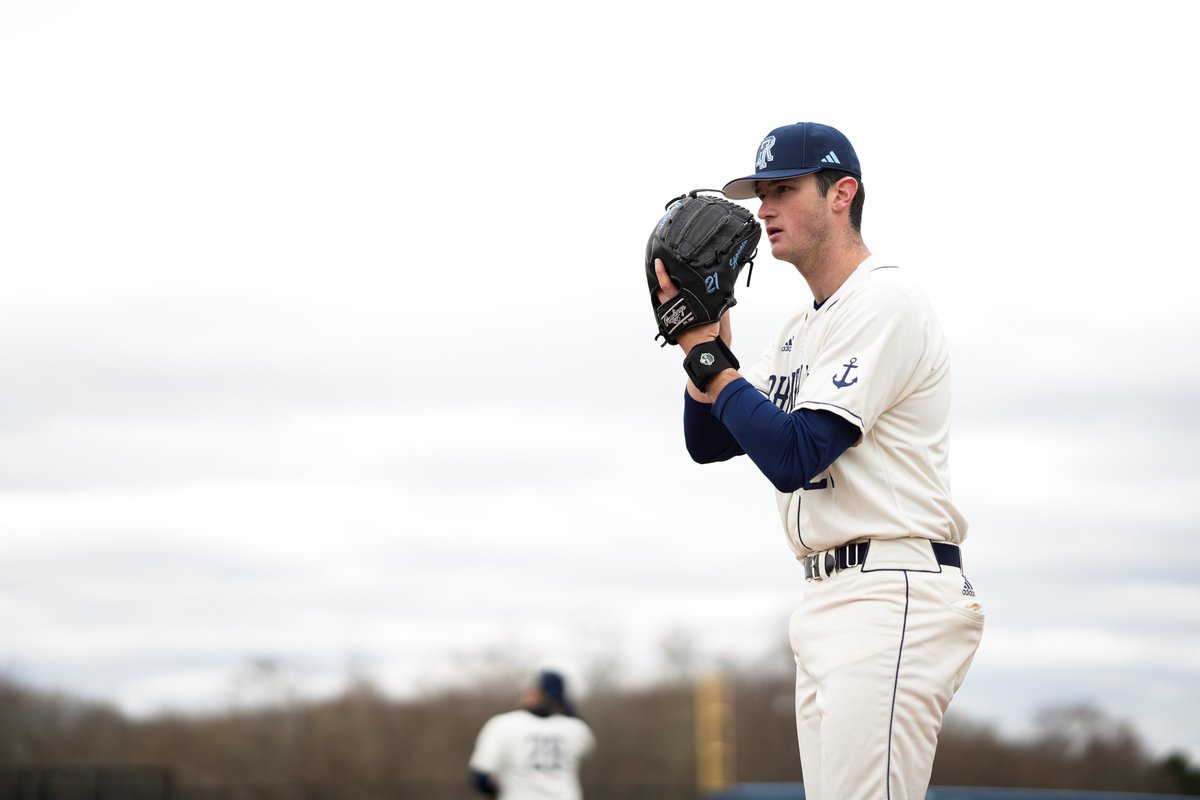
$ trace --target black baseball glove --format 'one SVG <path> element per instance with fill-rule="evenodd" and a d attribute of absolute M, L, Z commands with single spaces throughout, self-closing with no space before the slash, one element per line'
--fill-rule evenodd
<path fill-rule="evenodd" d="M 659 330 L 654 339 L 664 338 L 663 344 L 677 344 L 676 334 L 694 327 L 716 321 L 735 304 L 734 289 L 741 268 L 748 264 L 752 268 L 762 230 L 752 212 L 723 198 L 699 194 L 702 190 L 695 190 L 668 202 L 666 211 L 650 235 L 646 250 L 646 270 L 651 300 Z M 670 277 L 680 292 L 660 305 L 657 296 L 660 288 L 655 269 L 655 258 L 661 258 Z"/>

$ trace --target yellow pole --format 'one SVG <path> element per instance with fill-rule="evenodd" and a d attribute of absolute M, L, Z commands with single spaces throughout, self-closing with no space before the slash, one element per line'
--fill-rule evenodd
<path fill-rule="evenodd" d="M 734 734 L 733 723 L 734 715 L 732 691 L 723 675 L 715 672 L 697 678 L 695 689 L 695 714 L 697 785 L 700 792 L 705 793 L 728 789 L 734 782 Z"/>

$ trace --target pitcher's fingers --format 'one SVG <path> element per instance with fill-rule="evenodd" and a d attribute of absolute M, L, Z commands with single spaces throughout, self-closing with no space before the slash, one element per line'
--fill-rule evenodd
<path fill-rule="evenodd" d="M 655 270 L 659 283 L 659 303 L 663 302 L 678 293 L 678 291 L 668 274 L 664 264 L 659 257 L 655 261 Z"/>

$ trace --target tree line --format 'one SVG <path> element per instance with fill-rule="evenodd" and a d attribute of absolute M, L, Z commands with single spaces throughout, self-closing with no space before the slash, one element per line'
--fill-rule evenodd
<path fill-rule="evenodd" d="M 13 774 L 31 775 L 31 771 L 111 770 L 141 766 L 162 767 L 170 777 L 170 800 L 452 800 L 472 797 L 465 766 L 480 726 L 489 716 L 514 707 L 520 683 L 515 674 L 500 673 L 466 686 L 433 690 L 415 700 L 390 698 L 366 678 L 354 679 L 339 695 L 323 700 L 303 700 L 281 691 L 274 700 L 202 714 L 166 713 L 134 720 L 109 705 L 31 688 L 0 676 L 0 775 L 8 775 L 8 795 L 0 777 L 0 796 L 56 799 L 52 793 L 15 793 Z M 1023 740 L 1006 740 L 991 724 L 951 716 L 946 723 L 934 767 L 932 784 L 1200 794 L 1200 771 L 1181 754 L 1152 759 L 1133 727 L 1087 704 L 1046 709 L 1036 718 L 1035 733 Z M 682 675 L 637 688 L 600 681 L 576 702 L 596 734 L 600 747 L 582 770 L 587 800 L 693 800 L 697 797 L 694 683 Z M 801 782 L 794 723 L 791 675 L 741 671 L 727 674 L 735 711 L 731 725 L 733 777 L 737 782 Z M 260 680 L 271 679 L 270 663 L 261 666 Z"/>

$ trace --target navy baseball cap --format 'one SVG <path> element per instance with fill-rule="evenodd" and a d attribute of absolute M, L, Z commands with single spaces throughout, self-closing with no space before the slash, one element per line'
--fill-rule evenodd
<path fill-rule="evenodd" d="M 562 706 L 567 715 L 572 716 L 576 715 L 574 708 L 567 696 L 565 680 L 561 674 L 552 670 L 542 670 L 537 677 L 537 686 L 544 694 Z"/>
<path fill-rule="evenodd" d="M 847 172 L 861 179 L 861 169 L 857 155 L 846 136 L 833 127 L 813 122 L 802 122 L 774 129 L 764 138 L 756 153 L 756 173 L 728 182 L 722 191 L 729 199 L 748 199 L 756 196 L 756 182 L 762 180 L 776 180 L 814 173 L 824 169 L 834 169 Z"/>
<path fill-rule="evenodd" d="M 553 699 L 560 703 L 565 702 L 565 681 L 560 673 L 550 670 L 543 670 L 538 675 L 538 688 Z"/>

